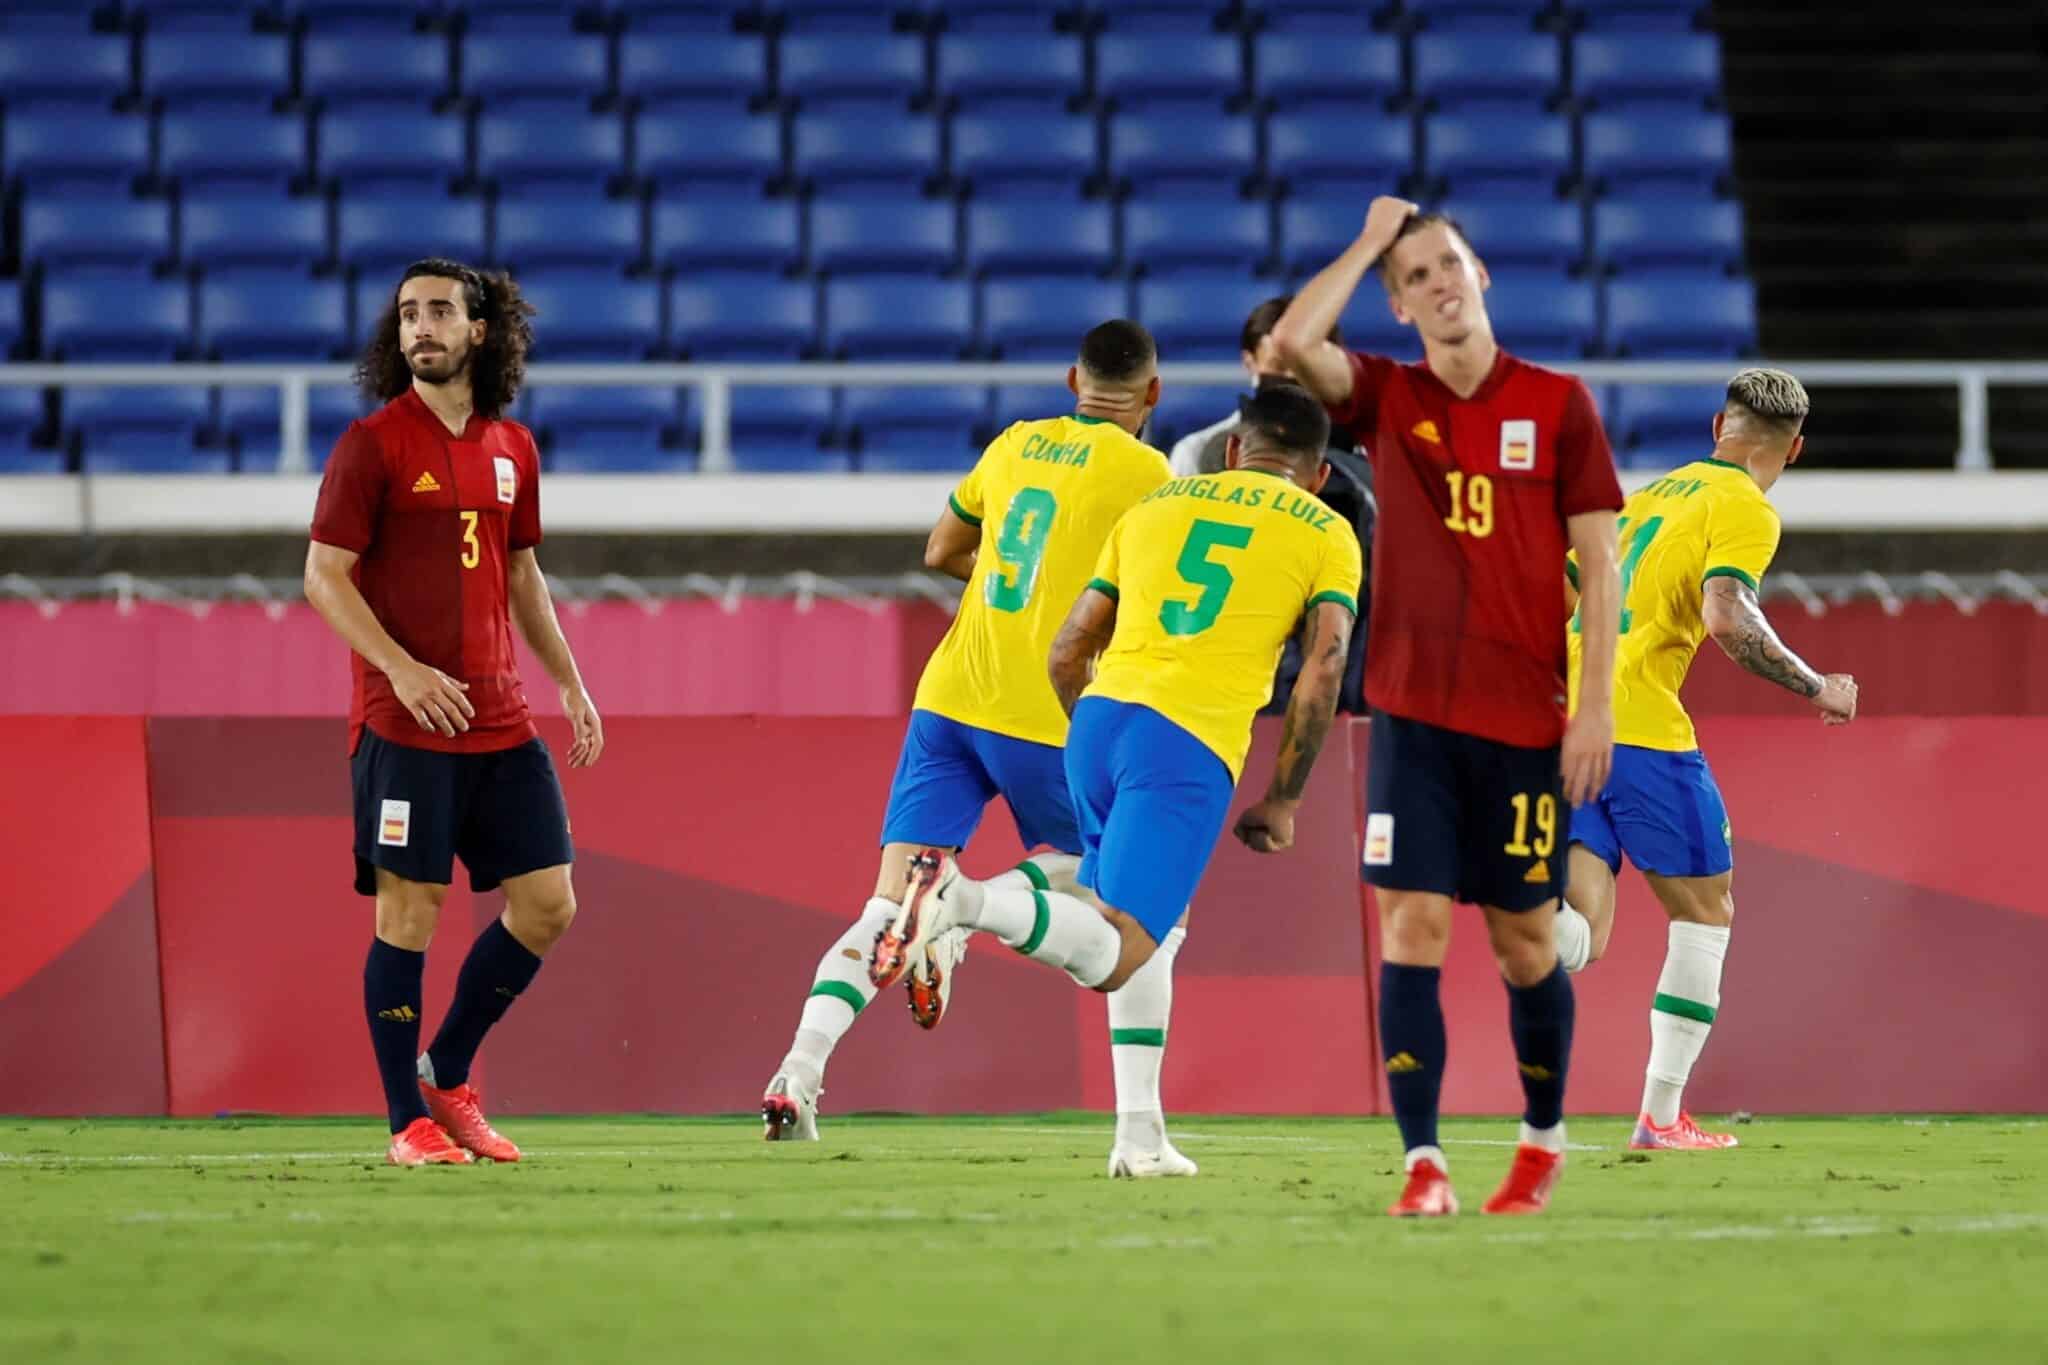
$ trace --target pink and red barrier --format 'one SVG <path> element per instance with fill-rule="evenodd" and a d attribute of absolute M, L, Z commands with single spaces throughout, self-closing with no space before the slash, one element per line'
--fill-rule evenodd
<path fill-rule="evenodd" d="M 0 718 L 0 847 L 20 886 L 0 967 L 0 1113 L 371 1112 L 378 1104 L 360 1024 L 359 979 L 369 911 L 352 890 L 342 722 L 253 718 Z M 1736 820 L 1738 922 L 1721 1022 L 1694 1084 L 1699 1108 L 1773 1111 L 2048 1110 L 2048 999 L 2035 980 L 2048 952 L 2048 917 L 2020 875 L 2048 743 L 2045 719 L 1871 718 L 1840 732 L 1810 722 L 1725 717 L 1702 728 Z M 745 1110 L 784 1046 L 818 954 L 865 898 L 873 876 L 875 826 L 902 725 L 899 719 L 619 718 L 603 765 L 565 776 L 579 844 L 579 924 L 486 1051 L 484 1081 L 506 1111 Z M 1225 840 L 1198 897 L 1180 967 L 1166 1099 L 1179 1111 L 1380 1113 L 1369 916 L 1356 876 L 1364 724 L 1324 756 L 1292 854 L 1262 859 Z M 833 1110 L 1012 1111 L 1109 1104 L 1106 1028 L 1100 1000 L 984 941 L 970 958 L 948 1027 L 928 1037 L 910 1025 L 894 992 L 879 998 L 832 1065 Z M 1626 1112 L 1636 1106 L 1664 922 L 1638 880 L 1627 873 L 1612 955 L 1581 979 L 1573 1109 Z M 1519 1105 L 1505 1040 L 1505 1004 L 1476 916 L 1461 918 L 1446 983 L 1453 1059 L 1448 1108 L 1501 1113 Z M 429 969 L 428 1018 L 438 1015 L 466 941 L 494 905 L 457 884 Z M 965 861 L 984 874 L 1018 854 L 1007 816 L 996 810 Z M 1246 776 L 1262 783 L 1274 735 L 1265 729 Z"/>

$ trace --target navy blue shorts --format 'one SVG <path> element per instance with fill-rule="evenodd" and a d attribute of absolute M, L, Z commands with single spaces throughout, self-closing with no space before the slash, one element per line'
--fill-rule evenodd
<path fill-rule="evenodd" d="M 537 737 L 517 747 L 485 753 L 450 753 L 398 745 L 366 729 L 351 760 L 354 818 L 355 890 L 374 896 L 376 867 L 416 883 L 449 884 L 457 857 L 468 870 L 473 891 L 495 890 L 505 879 L 572 862 L 574 854 L 564 796 L 546 744 Z"/>
<path fill-rule="evenodd" d="M 1568 812 L 1564 802 L 1559 749 L 1515 746 L 1375 711 L 1370 723 L 1363 872 L 1366 883 L 1386 889 L 1442 894 L 1461 902 L 1519 912 L 1540 908 L 1561 894 Z"/>
<path fill-rule="evenodd" d="M 1184 914 L 1224 828 L 1235 784 L 1223 759 L 1191 733 L 1148 707 L 1099 697 L 1084 697 L 1076 707 L 1066 752 L 1066 770 L 1080 822 L 1084 858 L 1076 878 L 1111 907 L 1134 917 L 1155 941 L 1162 941 Z"/>
<path fill-rule="evenodd" d="M 1009 806 L 1025 847 L 1047 846 L 1064 853 L 1079 854 L 1081 842 L 1059 747 L 1022 740 L 970 726 L 922 709 L 912 713 L 893 780 L 880 841 L 964 849 L 978 827 L 987 804 L 999 794 Z"/>
<path fill-rule="evenodd" d="M 1731 831 L 1725 805 L 1706 760 L 1699 751 L 1670 752 L 1617 744 L 1610 779 L 1597 799 L 1572 813 L 1569 838 L 1601 857 L 1616 872 L 1624 855 L 1638 870 L 1664 877 L 1702 878 L 1720 875 L 1732 870 Z"/>

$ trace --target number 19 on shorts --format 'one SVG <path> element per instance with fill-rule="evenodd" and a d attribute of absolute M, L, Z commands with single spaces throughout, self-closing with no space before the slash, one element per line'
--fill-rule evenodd
<path fill-rule="evenodd" d="M 1520 792 L 1510 798 L 1514 814 L 1514 829 L 1512 837 L 1504 847 L 1504 852 L 1513 857 L 1528 857 L 1547 858 L 1555 850 L 1558 819 L 1558 807 L 1555 797 L 1547 792 L 1533 796 Z M 1533 814 L 1534 840 L 1530 839 Z"/>

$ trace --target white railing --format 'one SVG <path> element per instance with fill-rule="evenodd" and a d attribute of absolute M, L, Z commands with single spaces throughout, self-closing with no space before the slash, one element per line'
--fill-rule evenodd
<path fill-rule="evenodd" d="M 1062 383 L 1065 366 L 1039 363 L 949 364 L 800 363 L 735 365 L 649 364 L 536 364 L 526 378 L 533 387 L 675 386 L 697 390 L 701 415 L 701 467 L 708 473 L 730 472 L 732 389 L 741 386 L 1024 386 Z M 310 388 L 317 386 L 349 387 L 349 367 L 243 364 L 122 365 L 0 364 L 0 386 L 77 387 L 137 387 L 162 385 L 275 386 L 280 394 L 281 474 L 304 474 L 314 467 L 307 439 Z M 1992 385 L 2048 386 L 2048 362 L 1887 362 L 1813 361 L 1780 363 L 1811 385 L 1955 389 L 1959 402 L 1955 468 L 1979 473 L 1994 468 L 1989 436 L 1989 390 Z M 1731 361 L 1588 361 L 1558 365 L 1593 384 L 1697 384 L 1723 382 L 1739 364 Z M 1165 382 L 1210 385 L 1243 384 L 1243 370 L 1230 363 L 1197 363 L 1164 366 Z"/>

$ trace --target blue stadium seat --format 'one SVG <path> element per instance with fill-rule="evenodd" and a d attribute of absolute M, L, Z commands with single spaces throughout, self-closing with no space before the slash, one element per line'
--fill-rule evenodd
<path fill-rule="evenodd" d="M 907 199 L 897 196 L 870 193 L 844 196 L 815 195 L 810 202 L 810 263 L 815 270 L 834 272 L 889 271 L 946 271 L 954 265 L 958 255 L 955 205 L 950 201 Z"/>
<path fill-rule="evenodd" d="M 1562 52 L 1558 39 L 1550 34 L 1489 31 L 1428 32 L 1415 38 L 1413 47 L 1415 95 L 1425 101 L 1444 102 L 1475 98 L 1541 101 L 1558 94 L 1563 86 Z"/>
<path fill-rule="evenodd" d="M 1567 7 L 1582 24 L 1602 32 L 1623 28 L 1644 30 L 1685 31 L 1708 10 L 1703 0 L 1568 0 Z"/>
<path fill-rule="evenodd" d="M 609 269 L 568 268 L 525 273 L 520 282 L 523 295 L 536 309 L 534 353 L 551 360 L 636 361 L 647 359 L 662 346 L 662 304 L 658 282 L 648 279 L 629 278 Z"/>
<path fill-rule="evenodd" d="M 351 337 L 358 344 L 365 342 L 386 308 L 394 301 L 398 278 L 397 270 L 377 269 L 358 272 L 350 291 L 351 303 Z"/>
<path fill-rule="evenodd" d="M 64 472 L 67 462 L 66 451 L 41 443 L 49 427 L 44 390 L 25 386 L 0 386 L 0 475 L 50 475 Z"/>
<path fill-rule="evenodd" d="M 289 38 L 281 34 L 263 34 L 241 29 L 209 27 L 146 32 L 142 39 L 140 88 L 145 97 L 173 100 L 218 99 L 266 100 L 291 92 L 291 55 Z"/>
<path fill-rule="evenodd" d="M 561 31 L 548 33 L 544 38 L 531 32 L 471 33 L 465 37 L 458 52 L 464 94 L 498 101 L 510 90 L 523 102 L 530 98 L 555 99 L 589 99 L 609 91 L 610 77 L 606 39 L 600 35 Z"/>
<path fill-rule="evenodd" d="M 965 282 L 918 276 L 875 276 L 830 280 L 824 288 L 823 348 L 836 358 L 864 360 L 956 360 L 971 347 L 974 329 L 972 290 Z"/>
<path fill-rule="evenodd" d="M 62 266 L 91 264 L 126 265 L 161 263 L 171 257 L 171 215 L 169 202 L 159 199 L 138 199 L 122 192 L 52 193 L 47 190 L 27 196 L 21 207 L 20 250 L 24 265 Z"/>
<path fill-rule="evenodd" d="M 1058 187 L 1071 193 L 1074 186 L 1094 176 L 1098 168 L 1096 121 L 1083 114 L 1007 109 L 999 112 L 973 112 L 956 115 L 951 121 L 951 173 L 954 179 L 971 185 L 976 194 L 1041 194 Z"/>
<path fill-rule="evenodd" d="M 979 346 L 1005 360 L 1056 360 L 1069 363 L 1078 353 L 1082 336 L 1099 322 L 1130 315 L 1130 290 L 1125 281 L 1065 276 L 1036 276 L 993 279 L 982 285 L 982 324 Z"/>
<path fill-rule="evenodd" d="M 1279 202 L 1278 237 L 1281 262 L 1286 270 L 1313 272 L 1329 264 L 1355 241 L 1363 228 L 1364 212 L 1355 195 L 1321 197 L 1296 195 Z"/>
<path fill-rule="evenodd" d="M 1586 256 L 1581 206 L 1576 202 L 1543 195 L 1461 198 L 1443 206 L 1461 225 L 1475 251 L 1490 267 L 1528 265 L 1564 269 L 1576 267 Z"/>
<path fill-rule="evenodd" d="M 1271 32 L 1259 35 L 1253 50 L 1253 91 L 1259 98 L 1272 101 L 1279 108 L 1308 101 L 1337 99 L 1356 103 L 1397 98 L 1403 93 L 1402 52 L 1398 37 L 1362 31 L 1354 34 Z"/>
<path fill-rule="evenodd" d="M 1318 106 L 1277 112 L 1267 120 L 1267 174 L 1293 187 L 1372 188 L 1379 193 L 1414 172 L 1413 125 L 1406 115 L 1387 115 L 1373 106 Z"/>
<path fill-rule="evenodd" d="M 303 272 L 269 268 L 209 272 L 199 286 L 197 330 L 198 351 L 226 361 L 307 361 L 327 359 L 348 346 L 346 290 L 338 278 L 315 278 Z"/>
<path fill-rule="evenodd" d="M 350 268 L 385 269 L 429 256 L 445 256 L 467 261 L 483 260 L 486 255 L 485 206 L 481 200 L 449 198 L 436 189 L 432 193 L 404 192 L 393 189 L 366 190 L 341 197 L 336 217 L 337 259 Z"/>
<path fill-rule="evenodd" d="M 345 188 L 375 181 L 438 182 L 444 185 L 467 174 L 467 131 L 461 116 L 419 110 L 364 108 L 329 109 L 318 125 L 319 171 L 322 178 Z"/>
<path fill-rule="evenodd" d="M 924 42 L 921 35 L 888 33 L 811 32 L 784 34 L 778 46 L 778 89 L 783 97 L 803 101 L 852 97 L 867 97 L 906 100 L 926 89 Z"/>
<path fill-rule="evenodd" d="M 1256 172 L 1258 159 L 1257 130 L 1251 119 L 1211 109 L 1185 110 L 1155 106 L 1114 115 L 1108 123 L 1108 163 L 1110 176 L 1134 188 L 1167 181 L 1177 189 L 1204 188 L 1217 195 L 1236 196 L 1242 182 Z"/>
<path fill-rule="evenodd" d="M 839 106 L 801 112 L 792 119 L 792 170 L 797 177 L 815 186 L 860 182 L 914 187 L 940 174 L 940 128 L 935 118 L 876 107 Z"/>
<path fill-rule="evenodd" d="M 1035 421 L 1071 414 L 1076 406 L 1076 396 L 1063 385 L 1021 385 L 999 386 L 992 391 L 993 401 L 988 433 L 992 438 L 1019 421 Z M 1068 347 L 1069 352 L 1078 352 L 1079 336 L 1075 336 Z"/>
<path fill-rule="evenodd" d="M 150 132 L 147 119 L 135 114 L 111 114 L 99 109 L 67 104 L 52 106 L 9 106 L 4 129 L 7 173 L 30 186 L 79 182 L 123 184 L 147 172 L 150 161 Z"/>
<path fill-rule="evenodd" d="M 282 0 L 286 17 L 303 20 L 316 25 L 336 23 L 369 23 L 389 25 L 395 22 L 411 23 L 417 20 L 436 16 L 443 8 L 441 0 Z M 453 11 L 462 7 L 458 2 L 446 6 Z"/>
<path fill-rule="evenodd" d="M 833 391 L 820 385 L 766 386 L 743 385 L 734 387 L 732 407 L 732 451 L 735 467 L 743 472 L 820 472 L 851 469 L 851 458 L 845 450 L 826 450 L 822 443 L 836 429 L 836 403 Z"/>
<path fill-rule="evenodd" d="M 769 87 L 766 41 L 757 33 L 632 33 L 619 43 L 620 92 L 631 98 L 716 97 L 739 102 L 764 93 Z"/>
<path fill-rule="evenodd" d="M 1243 60 L 1240 39 L 1236 34 L 1169 32 L 1109 32 L 1098 37 L 1095 46 L 1095 94 L 1123 108 L 1161 98 L 1211 101 L 1218 106 L 1243 92 L 1244 84 Z"/>
<path fill-rule="evenodd" d="M 552 474 L 681 474 L 695 472 L 700 465 L 697 451 L 676 445 L 654 444 L 604 431 L 576 431 L 566 439 L 542 445 L 543 466 Z"/>
<path fill-rule="evenodd" d="M 797 201 L 790 199 L 769 199 L 754 195 L 708 195 L 657 199 L 652 208 L 651 240 L 655 266 L 687 271 L 705 268 L 751 268 L 789 271 L 802 262 L 801 227 Z"/>
<path fill-rule="evenodd" d="M 251 111 L 229 113 L 203 108 L 170 110 L 159 120 L 159 172 L 187 188 L 228 183 L 281 190 L 305 171 L 307 160 L 306 125 L 297 114 L 269 114 Z"/>
<path fill-rule="evenodd" d="M 1201 270 L 1151 274 L 1139 281 L 1136 290 L 1136 318 L 1150 330 L 1162 352 L 1178 359 L 1234 359 L 1238 354 L 1238 342 L 1244 320 L 1259 303 L 1284 291 L 1276 280 L 1256 278 L 1240 271 Z"/>
<path fill-rule="evenodd" d="M 1273 253 L 1269 202 L 1263 200 L 1217 199 L 1212 196 L 1184 194 L 1155 194 L 1132 197 L 1123 205 L 1123 235 L 1125 259 L 1131 266 L 1152 270 L 1196 265 L 1253 269 L 1263 265 Z"/>
<path fill-rule="evenodd" d="M 1582 126 L 1587 176 L 1610 190 L 1635 182 L 1653 181 L 1704 188 L 1714 185 L 1733 165 L 1729 120 L 1722 114 L 1699 111 L 1677 111 L 1640 107 L 1621 111 L 1596 112 L 1585 117 Z"/>
<path fill-rule="evenodd" d="M 532 391 L 526 419 L 538 431 L 545 465 L 550 472 L 654 472 L 692 467 L 695 459 L 689 452 L 664 444 L 679 415 L 676 390 L 661 387 L 538 388 Z"/>
<path fill-rule="evenodd" d="M 1706 33 L 1581 34 L 1573 45 L 1574 91 L 1579 97 L 1606 105 L 1635 99 L 1704 101 L 1719 94 L 1721 81 L 1719 43 L 1714 35 Z"/>
<path fill-rule="evenodd" d="M 1001 32 L 944 33 L 936 41 L 935 92 L 941 97 L 967 107 L 989 100 L 1027 99 L 1059 104 L 1086 95 L 1085 47 L 1079 38 L 1048 31 L 1037 33 Z"/>
<path fill-rule="evenodd" d="M 330 258 L 327 203 L 318 197 L 288 198 L 245 190 L 186 192 L 180 202 L 180 260 L 207 270 L 222 265 L 273 265 L 307 267 L 324 263 Z"/>
<path fill-rule="evenodd" d="M 219 432 L 236 448 L 235 467 L 243 473 L 276 472 L 281 458 L 281 397 L 276 386 L 228 386 L 220 390 Z M 319 469 L 346 427 L 373 407 L 351 387 L 313 385 L 308 394 L 308 452 L 314 468 Z"/>
<path fill-rule="evenodd" d="M 74 361 L 171 360 L 189 347 L 192 320 L 190 289 L 182 278 L 156 278 L 136 269 L 91 269 L 45 274 L 42 290 L 42 340 L 46 356 Z"/>
<path fill-rule="evenodd" d="M 1161 402 L 1152 417 L 1149 440 L 1164 452 L 1184 436 L 1208 426 L 1233 413 L 1244 388 L 1231 386 L 1177 384 L 1162 386 Z"/>
<path fill-rule="evenodd" d="M 1728 268 L 1738 265 L 1743 255 L 1742 211 L 1738 201 L 1693 196 L 1636 196 L 1603 198 L 1593 206 L 1594 245 L 1601 263 L 1621 271 L 1647 265 L 1693 265 Z"/>
<path fill-rule="evenodd" d="M 1206 33 L 1214 30 L 1220 20 L 1234 18 L 1234 7 L 1229 0 L 1087 0 L 1083 7 L 1088 18 L 1105 23 L 1112 29 L 1128 29 L 1143 32 L 1184 32 Z"/>
<path fill-rule="evenodd" d="M 1553 271 L 1503 269 L 1490 272 L 1492 281 L 1487 297 L 1487 312 L 1505 345 L 1520 354 L 1536 357 L 1582 357 L 1597 344 L 1599 334 L 1598 301 L 1591 281 L 1569 279 Z"/>
<path fill-rule="evenodd" d="M 1111 268 L 1117 257 L 1113 212 L 1108 202 L 1074 199 L 1065 201 L 1049 198 L 971 201 L 966 209 L 966 259 L 969 269 L 978 274 L 1009 274 L 1032 272 L 1100 273 Z"/>
<path fill-rule="evenodd" d="M 1424 166 L 1430 180 L 1447 184 L 1452 195 L 1462 195 L 1481 185 L 1496 190 L 1514 189 L 1536 194 L 1552 193 L 1572 169 L 1572 130 L 1569 118 L 1533 109 L 1475 109 L 1431 115 L 1424 124 Z"/>
<path fill-rule="evenodd" d="M 88 473 L 227 473 L 226 450 L 200 451 L 198 438 L 212 420 L 211 392 L 198 386 L 168 385 L 151 387 L 110 388 L 70 387 L 62 393 L 62 422 L 68 437 L 79 441 L 81 468 Z"/>
<path fill-rule="evenodd" d="M 21 281 L 17 278 L 0 278 L 0 361 L 11 357 L 23 340 L 25 327 Z"/>
<path fill-rule="evenodd" d="M 1388 296 L 1375 280 L 1357 290 L 1339 321 L 1345 345 L 1352 348 L 1405 360 L 1420 359 L 1421 340 L 1414 328 L 1393 317 Z M 1292 288 L 1298 289 L 1305 280 L 1297 280 Z"/>
<path fill-rule="evenodd" d="M 759 185 L 783 177 L 782 122 L 772 113 L 749 114 L 739 107 L 678 104 L 644 107 L 636 121 L 636 168 L 639 175 L 663 187 L 697 181 L 718 181 Z"/>
<path fill-rule="evenodd" d="M 131 90 L 129 38 L 122 34 L 54 33 L 0 32 L 0 86 L 10 101 L 49 98 L 109 102 Z"/>
<path fill-rule="evenodd" d="M 1547 0 L 1402 0 L 1403 14 L 1411 20 L 1419 20 L 1431 31 L 1466 29 L 1527 31 L 1534 28 L 1539 18 L 1551 8 Z"/>
<path fill-rule="evenodd" d="M 1724 385 L 1621 385 L 1617 385 L 1605 416 L 1605 425 L 1616 448 L 1650 446 L 1667 449 L 1690 442 L 1701 454 L 1711 447 L 1711 420 L 1724 406 L 1726 394 Z"/>
<path fill-rule="evenodd" d="M 500 197 L 495 210 L 493 259 L 520 272 L 536 266 L 578 265 L 632 267 L 643 261 L 640 202 L 636 199 L 599 198 L 576 196 Z"/>
<path fill-rule="evenodd" d="M 617 113 L 592 113 L 579 101 L 521 101 L 512 106 L 484 110 L 477 118 L 477 175 L 505 187 L 549 185 L 599 191 L 625 172 L 625 130 Z"/>
<path fill-rule="evenodd" d="M 1660 270 L 1620 277 L 1610 282 L 1607 291 L 1607 339 L 1610 349 L 1625 356 L 1728 357 L 1754 348 L 1756 339 L 1756 310 L 1751 283 L 1718 273 Z"/>
<path fill-rule="evenodd" d="M 450 56 L 447 38 L 442 34 L 344 29 L 340 31 L 307 33 L 302 44 L 302 90 L 307 97 L 328 102 L 411 100 L 426 105 L 448 93 L 450 86 Z"/>
<path fill-rule="evenodd" d="M 965 473 L 980 453 L 977 434 L 987 421 L 988 391 L 978 386 L 946 385 L 899 387 L 847 387 L 841 397 L 842 422 L 860 451 L 859 467 L 870 472 L 914 472 L 953 469 Z"/>
<path fill-rule="evenodd" d="M 790 360 L 802 358 L 816 348 L 818 327 L 816 289 L 812 282 L 759 273 L 680 273 L 669 286 L 669 348 L 693 361 Z"/>
<path fill-rule="evenodd" d="M 1021 33 L 1026 32 L 1050 32 L 1061 15 L 1073 15 L 1080 7 L 1077 0 L 935 0 L 929 7 L 934 15 L 943 15 L 948 31 Z"/>

